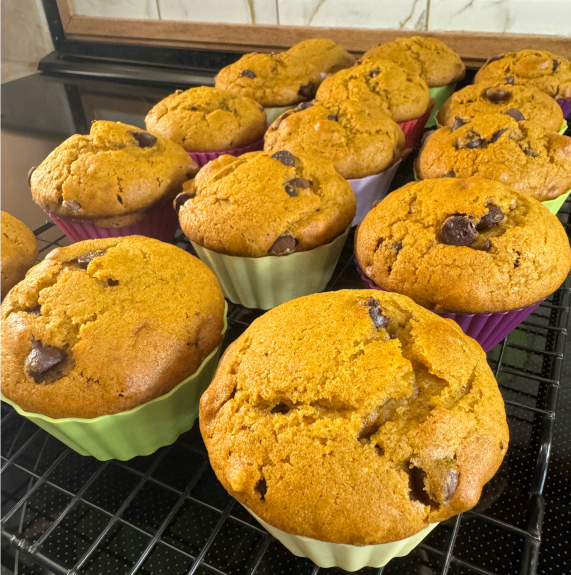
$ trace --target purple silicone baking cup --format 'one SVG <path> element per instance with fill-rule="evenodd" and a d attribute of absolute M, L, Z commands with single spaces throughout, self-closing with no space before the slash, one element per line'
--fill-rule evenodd
<path fill-rule="evenodd" d="M 209 162 L 223 155 L 231 155 L 237 157 L 243 154 L 254 151 L 263 151 L 264 139 L 262 138 L 251 143 L 243 146 L 220 151 L 206 152 L 193 152 L 187 151 L 190 157 L 197 163 L 200 168 Z"/>
<path fill-rule="evenodd" d="M 543 299 L 541 301 L 520 309 L 504 312 L 484 314 L 472 314 L 446 311 L 440 312 L 434 312 L 442 317 L 454 320 L 460 326 L 464 333 L 477 341 L 481 346 L 485 352 L 488 352 L 504 339 L 542 303 Z M 359 266 L 356 267 L 361 277 L 371 288 L 383 291 L 387 291 L 376 284 L 367 276 Z"/>
<path fill-rule="evenodd" d="M 566 118 L 571 114 L 571 99 L 561 99 L 556 101 L 558 102 L 558 103 L 562 109 L 563 113 L 563 117 Z"/>
<path fill-rule="evenodd" d="M 167 242 L 172 242 L 178 227 L 178 216 L 171 204 L 167 203 L 148 211 L 147 215 L 140 221 L 127 226 L 112 228 L 96 226 L 86 222 L 80 222 L 62 218 L 46 212 L 52 220 L 65 234 L 68 238 L 74 242 L 92 239 L 119 237 L 134 235 L 144 236 Z"/>

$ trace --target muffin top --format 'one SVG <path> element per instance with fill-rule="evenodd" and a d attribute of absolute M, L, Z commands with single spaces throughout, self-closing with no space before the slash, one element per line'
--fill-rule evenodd
<path fill-rule="evenodd" d="M 418 75 L 426 81 L 429 87 L 443 86 L 461 80 L 465 75 L 465 66 L 457 53 L 440 40 L 433 38 L 417 36 L 398 39 L 372 48 L 363 55 L 360 61 L 384 59 L 389 60 L 404 68 L 412 74 Z"/>
<path fill-rule="evenodd" d="M 502 182 L 521 192 L 531 195 L 540 201 L 554 199 L 571 189 L 571 138 L 546 130 L 540 125 L 530 121 L 517 121 L 505 114 L 480 114 L 467 123 L 456 122 L 456 128 L 442 127 L 427 138 L 415 163 L 416 174 L 421 179 L 447 177 L 461 177 L 477 176 Z"/>
<path fill-rule="evenodd" d="M 264 107 L 272 107 L 289 105 L 310 100 L 314 97 L 321 80 L 319 69 L 301 59 L 286 53 L 267 54 L 263 53 L 251 53 L 245 55 L 236 62 L 222 69 L 216 77 L 216 87 L 225 90 L 254 99 Z"/>
<path fill-rule="evenodd" d="M 536 303 L 551 294 L 563 283 L 571 267 L 571 251 L 566 233 L 556 216 L 534 198 L 520 193 L 499 182 L 476 177 L 431 179 L 409 184 L 390 194 L 367 214 L 356 233 L 355 248 L 357 262 L 366 275 L 382 288 L 409 296 L 419 304 L 430 309 L 469 313 L 486 313 L 510 311 Z"/>
<path fill-rule="evenodd" d="M 34 201 L 47 211 L 56 215 L 80 221 L 99 216 L 119 216 L 134 212 L 142 212 L 159 203 L 171 201 L 182 188 L 182 184 L 196 173 L 197 165 L 180 146 L 159 136 L 155 136 L 136 127 L 118 122 L 104 121 L 94 121 L 91 126 L 90 135 L 74 135 L 66 140 L 52 152 L 48 156 L 32 174 L 30 184 Z"/>
<path fill-rule="evenodd" d="M 517 121 L 530 120 L 540 124 L 550 131 L 556 132 L 560 129 L 563 122 L 563 114 L 561 108 L 554 99 L 532 86 L 484 82 L 473 85 L 469 85 L 453 94 L 445 103 L 437 114 L 439 125 L 453 127 L 457 117 L 466 122 L 478 114 L 487 113 L 504 113 L 509 115 Z"/>
<path fill-rule="evenodd" d="M 2 392 L 26 411 L 44 414 L 53 418 L 74 417 L 89 418 L 128 410 L 166 393 L 196 371 L 221 340 L 225 304 L 217 279 L 207 266 L 185 251 L 172 245 L 139 236 L 82 241 L 53 251 L 10 292 L 2 304 Z"/>
<path fill-rule="evenodd" d="M 356 203 L 350 184 L 338 174 L 330 161 L 280 150 L 272 152 L 251 152 L 236 158 L 225 154 L 204 166 L 194 180 L 188 184 L 174 202 L 179 215 L 181 228 L 190 240 L 208 249 L 229 255 L 252 257 L 285 255 L 308 250 L 331 242 L 346 230 L 355 215 Z"/>
<path fill-rule="evenodd" d="M 325 79 L 317 91 L 317 99 L 328 105 L 336 106 L 348 100 L 356 100 L 375 109 L 379 109 L 391 117 L 397 122 L 403 122 L 421 117 L 427 111 L 430 101 L 427 83 L 418 76 L 410 73 L 396 64 L 386 60 L 367 60 L 361 64 L 341 71 Z"/>
<path fill-rule="evenodd" d="M 0 267 L 1 277 L 1 298 L 3 299 L 10 289 L 17 283 L 24 278 L 26 272 L 35 263 L 38 253 L 35 237 L 32 231 L 22 222 L 7 212 L 0 210 L 1 218 L 0 226 L 2 231 L 1 250 L 1 263 Z"/>
<path fill-rule="evenodd" d="M 354 65 L 356 60 L 350 53 L 341 46 L 333 41 L 328 39 L 311 39 L 300 42 L 287 50 L 287 54 L 299 58 L 315 67 L 320 73 L 331 74 Z"/>
<path fill-rule="evenodd" d="M 212 87 L 201 86 L 184 91 L 180 90 L 162 100 L 150 110 L 145 120 L 148 131 L 178 144 L 188 151 L 218 151 L 245 145 L 263 137 L 266 127 L 266 112 L 257 102 L 252 99 Z"/>
<path fill-rule="evenodd" d="M 513 52 L 490 58 L 480 69 L 475 76 L 475 82 L 488 81 L 500 81 L 513 78 L 514 83 L 534 86 L 556 99 L 571 99 L 571 62 L 566 58 L 555 55 L 547 51 L 535 50 L 522 50 L 518 52 Z"/>
<path fill-rule="evenodd" d="M 363 106 L 358 102 L 347 101 L 343 106 L 327 107 L 317 102 L 300 104 L 297 108 L 287 111 L 272 124 L 266 133 L 264 150 L 268 151 L 287 150 L 295 154 L 306 154 L 330 160 L 341 175 L 346 178 L 360 178 L 378 173 L 391 165 L 401 157 L 405 141 L 402 131 L 398 124 L 380 110 Z"/>
<path fill-rule="evenodd" d="M 477 504 L 483 486 L 499 468 L 508 446 L 508 431 L 503 401 L 482 349 L 453 322 L 426 311 L 405 296 L 371 290 L 347 290 L 309 295 L 280 305 L 256 320 L 227 350 L 200 405 L 200 427 L 214 472 L 230 494 L 270 525 L 289 533 L 331 542 L 358 545 L 381 544 L 412 536 L 432 523 L 442 521 Z"/>

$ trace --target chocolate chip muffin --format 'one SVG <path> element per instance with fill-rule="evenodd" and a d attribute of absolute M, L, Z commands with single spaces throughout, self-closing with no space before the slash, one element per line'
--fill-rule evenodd
<path fill-rule="evenodd" d="M 286 532 L 323 541 L 361 546 L 386 543 L 406 538 L 429 526 L 475 506 L 483 486 L 495 474 L 506 452 L 509 437 L 502 397 L 482 349 L 453 322 L 439 317 L 400 295 L 369 290 L 345 290 L 302 297 L 277 307 L 257 320 L 226 350 L 211 385 L 201 398 L 200 427 L 214 472 L 229 493 L 267 523 Z"/>
<path fill-rule="evenodd" d="M 176 194 L 181 191 L 183 183 L 196 174 L 197 165 L 180 146 L 159 136 L 153 135 L 134 126 L 110 121 L 94 121 L 91 126 L 90 135 L 75 135 L 65 141 L 52 152 L 32 174 L 30 184 L 34 201 L 50 214 L 73 221 L 88 222 L 101 227 L 121 227 L 133 224 L 145 218 L 150 209 L 172 201 Z"/>
<path fill-rule="evenodd" d="M 445 310 L 466 313 L 483 313 L 504 312 L 522 308 L 540 301 L 555 291 L 563 283 L 571 267 L 571 251 L 566 233 L 558 219 L 536 200 L 501 183 L 476 177 L 431 179 L 409 184 L 390 194 L 367 215 L 358 229 L 355 240 L 355 252 L 358 265 L 381 288 L 406 295 L 424 307 L 438 311 Z"/>
<path fill-rule="evenodd" d="M 349 67 L 355 65 L 355 58 L 346 50 L 341 46 L 333 41 L 328 39 L 310 39 L 301 42 L 295 45 L 287 51 L 287 54 L 302 59 L 303 61 L 312 65 L 321 73 L 326 74 L 332 74 Z"/>
<path fill-rule="evenodd" d="M 465 66 L 457 53 L 440 40 L 433 38 L 417 36 L 398 39 L 372 48 L 363 55 L 359 62 L 382 59 L 391 61 L 405 69 L 412 74 L 417 75 L 424 79 L 430 87 L 443 86 L 461 80 L 465 75 Z"/>
<path fill-rule="evenodd" d="M 387 60 L 367 60 L 361 64 L 342 71 L 324 80 L 317 92 L 317 99 L 329 106 L 337 106 L 348 100 L 358 101 L 365 105 L 382 111 L 389 116 L 396 122 L 405 122 L 420 117 L 427 112 L 430 101 L 428 87 L 425 81 L 418 76 L 410 73 L 399 66 Z"/>
<path fill-rule="evenodd" d="M 54 250 L 11 291 L 3 302 L 1 326 L 2 392 L 27 412 L 41 413 L 53 418 L 77 417 L 90 418 L 129 410 L 166 393 L 197 370 L 203 361 L 220 342 L 223 327 L 224 299 L 216 278 L 206 265 L 179 247 L 140 236 L 91 240 Z"/>
<path fill-rule="evenodd" d="M 310 250 L 329 243 L 345 231 L 355 215 L 355 197 L 349 183 L 337 173 L 332 163 L 326 160 L 280 150 L 272 152 L 252 152 L 236 158 L 226 155 L 207 164 L 175 200 L 175 208 L 178 212 L 181 228 L 190 240 L 208 249 L 229 255 L 248 257 L 275 256 Z"/>
<path fill-rule="evenodd" d="M 251 53 L 244 56 L 234 63 L 222 69 L 216 77 L 216 87 L 225 90 L 254 99 L 264 107 L 276 107 L 290 105 L 310 100 L 314 97 L 321 80 L 320 73 L 316 67 L 302 60 L 287 53 L 268 54 L 262 53 Z"/>
<path fill-rule="evenodd" d="M 1 298 L 3 299 L 13 286 L 23 279 L 26 273 L 35 263 L 38 253 L 35 237 L 32 231 L 22 222 L 7 212 L 1 210 L 1 229 L 2 233 L 1 244 Z"/>
<path fill-rule="evenodd" d="M 475 82 L 488 81 L 500 82 L 509 80 L 514 83 L 535 87 L 556 99 L 571 99 L 571 62 L 566 58 L 551 53 L 547 51 L 535 50 L 522 50 L 518 52 L 508 53 L 490 58 L 480 69 L 475 76 Z"/>
<path fill-rule="evenodd" d="M 468 86 L 456 92 L 447 100 L 438 113 L 437 118 L 440 125 L 452 128 L 459 121 L 467 122 L 478 114 L 501 113 L 507 114 L 517 121 L 530 120 L 540 124 L 550 131 L 556 132 L 560 129 L 563 122 L 563 114 L 561 108 L 555 100 L 533 86 L 514 85 L 510 83 L 491 83 L 484 82 Z"/>
<path fill-rule="evenodd" d="M 506 114 L 480 114 L 464 125 L 460 119 L 455 122 L 455 129 L 444 127 L 437 130 L 427 138 L 415 163 L 416 175 L 421 179 L 448 177 L 461 177 L 477 176 L 502 182 L 541 201 L 554 199 L 571 189 L 571 138 L 546 130 L 540 125 L 530 121 L 517 122 Z"/>
<path fill-rule="evenodd" d="M 360 178 L 378 173 L 395 163 L 402 155 L 405 142 L 403 132 L 396 122 L 379 110 L 363 106 L 358 102 L 347 102 L 342 106 L 328 107 L 317 101 L 313 103 L 305 103 L 292 110 L 287 111 L 272 124 L 266 133 L 264 149 L 270 152 L 277 150 L 287 150 L 295 154 L 306 154 L 330 160 L 341 175 L 347 179 Z"/>
<path fill-rule="evenodd" d="M 188 151 L 217 151 L 242 146 L 262 138 L 266 128 L 266 110 L 252 99 L 211 87 L 202 86 L 183 91 L 179 90 L 161 101 L 150 110 L 145 120 L 147 131 L 174 142 Z"/>

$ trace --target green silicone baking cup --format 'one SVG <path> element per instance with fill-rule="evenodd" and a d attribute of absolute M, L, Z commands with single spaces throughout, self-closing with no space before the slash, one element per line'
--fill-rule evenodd
<path fill-rule="evenodd" d="M 166 394 L 134 408 L 130 410 L 89 419 L 83 418 L 68 418 L 54 419 L 41 414 L 27 412 L 1 394 L 1 400 L 9 404 L 21 415 L 27 418 L 77 452 L 82 455 L 90 455 L 101 461 L 112 459 L 127 460 L 137 456 L 150 455 L 158 449 L 171 444 L 183 433 L 191 429 L 198 415 L 200 397 L 210 383 L 217 366 L 221 346 L 219 344 L 201 364 L 198 370 Z M 225 307 L 223 334 L 227 328 L 227 303 Z"/>
<path fill-rule="evenodd" d="M 267 117 L 267 121 L 268 125 L 272 124 L 279 116 L 287 110 L 295 108 L 297 104 L 293 105 L 274 107 L 265 107 Z"/>
<path fill-rule="evenodd" d="M 571 190 L 554 199 L 541 202 L 552 214 L 557 214 L 561 208 L 563 204 L 570 194 Z"/>
<path fill-rule="evenodd" d="M 437 125 L 436 115 L 442 106 L 446 101 L 454 92 L 457 83 L 454 83 L 443 86 L 429 88 L 429 96 L 434 99 L 434 108 L 424 128 L 431 128 Z"/>

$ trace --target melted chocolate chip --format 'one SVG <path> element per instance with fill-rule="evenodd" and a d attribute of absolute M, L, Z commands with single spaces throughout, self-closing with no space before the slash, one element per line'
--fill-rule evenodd
<path fill-rule="evenodd" d="M 271 255 L 277 256 L 290 254 L 294 252 L 298 242 L 296 238 L 290 235 L 284 235 L 277 238 L 270 248 L 268 253 Z"/>
<path fill-rule="evenodd" d="M 400 242 L 394 242 L 392 245 L 392 246 L 395 250 L 397 254 L 399 253 L 403 246 L 404 245 Z"/>
<path fill-rule="evenodd" d="M 377 445 L 375 445 L 374 448 L 375 451 L 378 456 L 384 456 L 385 452 L 385 451 L 381 446 Z"/>
<path fill-rule="evenodd" d="M 443 177 L 447 178 L 451 178 L 456 177 L 456 174 L 454 170 L 452 170 L 442 176 Z"/>
<path fill-rule="evenodd" d="M 290 197 L 294 197 L 298 196 L 297 189 L 298 188 L 308 189 L 312 187 L 312 182 L 304 178 L 295 178 L 287 182 L 284 186 L 286 191 Z"/>
<path fill-rule="evenodd" d="M 32 349 L 25 360 L 24 367 L 29 376 L 33 378 L 36 383 L 41 383 L 45 378 L 49 370 L 61 363 L 66 359 L 66 353 L 59 348 L 47 345 L 45 346 L 38 340 L 32 339 Z"/>
<path fill-rule="evenodd" d="M 461 118 L 458 116 L 456 116 L 455 119 L 453 126 L 452 125 L 451 130 L 452 132 L 460 128 L 466 124 L 468 122 L 466 122 Z"/>
<path fill-rule="evenodd" d="M 444 244 L 456 246 L 468 246 L 473 243 L 477 236 L 477 232 L 473 222 L 470 218 L 464 215 L 454 215 L 447 218 L 442 225 L 440 232 L 440 238 Z"/>
<path fill-rule="evenodd" d="M 95 250 L 82 255 L 78 257 L 76 261 L 81 269 L 87 269 L 88 265 L 92 260 L 105 254 L 107 250 Z"/>
<path fill-rule="evenodd" d="M 304 97 L 302 98 L 310 99 L 314 97 L 316 89 L 316 85 L 314 83 L 310 83 L 305 85 L 301 85 L 298 91 L 298 95 Z"/>
<path fill-rule="evenodd" d="M 457 488 L 458 482 L 458 472 L 454 470 L 449 470 L 444 486 L 444 501 L 446 502 L 450 500 L 453 496 Z"/>
<path fill-rule="evenodd" d="M 488 206 L 488 213 L 483 216 L 479 221 L 476 227 L 476 231 L 483 231 L 495 226 L 503 220 L 505 216 L 501 209 L 494 206 Z"/>
<path fill-rule="evenodd" d="M 507 131 L 507 129 L 499 129 L 494 132 L 490 141 L 493 143 L 495 143 L 501 136 L 501 135 Z"/>
<path fill-rule="evenodd" d="M 265 108 L 260 106 L 259 109 L 259 110 L 261 113 L 265 112 Z"/>
<path fill-rule="evenodd" d="M 557 70 L 561 62 L 555 59 L 553 61 L 553 72 L 555 73 Z"/>
<path fill-rule="evenodd" d="M 514 263 L 514 269 L 519 267 L 520 265 L 520 259 L 521 253 L 518 251 L 516 251 L 517 255 L 517 257 Z"/>
<path fill-rule="evenodd" d="M 297 110 L 301 111 L 309 108 L 313 106 L 314 104 L 313 100 L 308 102 L 304 102 L 300 103 L 297 107 Z"/>
<path fill-rule="evenodd" d="M 522 112 L 517 109 L 513 108 L 511 109 L 510 109 L 505 112 L 508 116 L 512 117 L 515 121 L 520 122 L 518 121 L 523 121 L 526 119 L 522 113 Z"/>
<path fill-rule="evenodd" d="M 113 287 L 119 285 L 119 280 L 114 280 L 116 279 L 109 278 L 107 281 L 108 286 Z"/>
<path fill-rule="evenodd" d="M 372 70 L 369 75 L 372 78 L 374 78 L 380 74 L 380 70 L 378 69 L 374 69 L 376 70 Z"/>
<path fill-rule="evenodd" d="M 372 297 L 370 297 L 364 302 L 369 308 L 369 315 L 374 324 L 375 328 L 385 328 L 389 325 L 389 320 L 382 312 L 379 301 Z"/>
<path fill-rule="evenodd" d="M 464 147 L 470 149 L 472 149 L 486 147 L 487 143 L 487 139 L 480 137 L 475 137 L 475 138 L 466 143 Z"/>
<path fill-rule="evenodd" d="M 523 149 L 524 153 L 528 156 L 533 157 L 538 157 L 538 155 L 534 150 L 529 147 Z"/>
<path fill-rule="evenodd" d="M 267 492 L 267 484 L 266 479 L 262 477 L 256 484 L 255 489 L 256 492 L 260 494 L 262 502 L 263 501 L 265 500 L 265 496 Z"/>
<path fill-rule="evenodd" d="M 30 315 L 39 316 L 43 315 L 41 313 L 41 308 L 40 303 L 33 308 L 27 309 L 26 312 Z"/>
<path fill-rule="evenodd" d="M 512 98 L 512 93 L 507 90 L 502 90 L 491 88 L 485 91 L 485 95 L 488 100 L 494 104 L 499 104 L 507 102 Z"/>
<path fill-rule="evenodd" d="M 255 72 L 253 70 L 249 69 L 245 69 L 240 72 L 240 77 L 246 77 L 252 79 L 256 78 L 257 76 Z"/>
<path fill-rule="evenodd" d="M 514 76 L 507 76 L 504 80 L 506 84 L 514 85 L 515 84 L 515 80 Z"/>
<path fill-rule="evenodd" d="M 30 188 L 31 184 L 31 178 L 34 172 L 34 171 L 38 168 L 34 166 L 32 167 L 31 167 L 28 173 L 27 178 L 28 185 Z"/>
<path fill-rule="evenodd" d="M 196 194 L 187 192 L 184 192 L 177 195 L 174 201 L 174 206 L 177 213 L 181 211 L 180 210 L 185 203 L 190 199 L 194 198 Z"/>
<path fill-rule="evenodd" d="M 136 132 L 134 131 L 129 133 L 136 139 L 140 148 L 145 148 L 154 146 L 157 142 L 157 138 L 153 135 L 147 132 Z"/>
<path fill-rule="evenodd" d="M 491 63 L 497 61 L 501 60 L 503 57 L 503 55 L 498 55 L 500 56 L 495 56 L 488 59 L 486 63 L 486 65 Z"/>
<path fill-rule="evenodd" d="M 296 161 L 295 156 L 288 151 L 284 150 L 280 150 L 282 151 L 275 152 L 271 157 L 279 161 L 284 165 L 290 167 L 295 167 Z"/>
<path fill-rule="evenodd" d="M 328 115 L 327 119 L 331 121 L 333 121 L 338 122 L 339 118 L 338 115 L 334 114 L 330 114 L 332 115 Z"/>
<path fill-rule="evenodd" d="M 481 252 L 482 251 L 489 252 L 492 246 L 492 242 L 489 240 L 488 240 L 479 248 Z"/>

